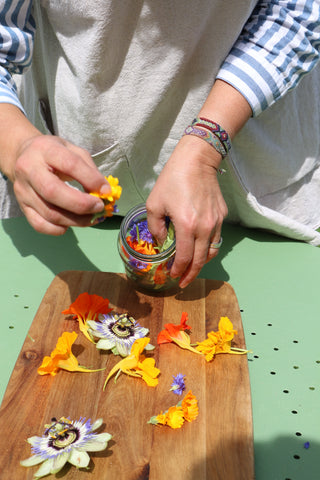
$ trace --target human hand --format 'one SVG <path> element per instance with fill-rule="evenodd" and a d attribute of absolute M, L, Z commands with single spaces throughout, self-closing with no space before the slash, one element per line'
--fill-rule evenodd
<path fill-rule="evenodd" d="M 175 227 L 176 239 L 176 255 L 171 271 L 171 277 L 180 277 L 179 285 L 183 288 L 196 278 L 204 264 L 216 256 L 219 252 L 218 248 L 210 248 L 210 243 L 216 243 L 220 242 L 222 224 L 227 212 L 227 207 L 220 190 L 217 178 L 217 168 L 221 159 L 220 155 L 209 145 L 201 139 L 193 136 L 184 136 L 179 142 L 173 153 L 159 176 L 156 183 L 147 200 L 146 204 L 148 219 L 148 227 L 150 231 L 160 243 L 164 241 L 166 234 L 165 217 L 169 216 Z"/>
<path fill-rule="evenodd" d="M 107 193 L 111 192 L 110 185 L 98 170 L 88 152 L 58 137 L 42 135 L 36 135 L 22 144 L 19 150 L 15 164 L 11 175 L 17 200 L 28 221 L 36 231 L 47 234 L 56 235 L 61 235 L 71 226 L 90 226 L 93 214 L 104 210 L 104 205 L 102 200 L 85 192 L 94 192 Z M 82 184 L 85 193 L 69 186 L 64 182 L 74 180 Z"/>

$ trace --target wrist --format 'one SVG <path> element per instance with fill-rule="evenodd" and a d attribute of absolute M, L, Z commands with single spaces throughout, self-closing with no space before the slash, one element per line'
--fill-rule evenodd
<path fill-rule="evenodd" d="M 208 143 L 201 138 L 191 135 L 184 135 L 180 140 L 179 144 L 183 154 L 188 157 L 188 161 L 194 161 L 202 164 L 212 168 L 216 171 L 218 171 L 220 164 L 222 160 L 222 155 L 216 150 Z"/>
<path fill-rule="evenodd" d="M 0 104 L 0 170 L 5 175 L 13 182 L 15 179 L 15 164 L 21 153 L 26 147 L 26 146 L 34 137 L 43 135 L 40 131 L 36 129 L 20 110 L 16 106 L 9 104 Z"/>

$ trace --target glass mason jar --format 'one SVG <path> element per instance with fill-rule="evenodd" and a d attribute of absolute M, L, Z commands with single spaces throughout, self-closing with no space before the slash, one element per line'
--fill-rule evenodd
<path fill-rule="evenodd" d="M 137 230 L 137 225 L 141 223 L 145 225 L 146 231 L 146 235 L 153 239 L 146 226 L 147 216 L 145 204 L 139 204 L 131 209 L 126 215 L 122 221 L 118 238 L 118 249 L 120 256 L 123 260 L 127 277 L 139 288 L 156 291 L 164 290 L 177 285 L 179 279 L 174 279 L 170 277 L 170 271 L 174 260 L 175 252 L 175 238 L 173 233 L 171 241 L 166 241 L 165 248 L 157 253 L 148 254 L 144 252 L 148 249 L 142 247 L 140 252 L 134 249 L 130 240 Z M 139 231 L 135 241 L 145 245 L 144 238 L 139 238 Z M 173 232 L 173 225 L 171 224 L 171 228 Z"/>

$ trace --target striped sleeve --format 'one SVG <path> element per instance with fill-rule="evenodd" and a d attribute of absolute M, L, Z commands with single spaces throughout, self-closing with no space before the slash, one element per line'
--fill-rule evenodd
<path fill-rule="evenodd" d="M 21 74 L 24 70 L 30 66 L 32 57 L 35 26 L 33 18 L 31 14 L 32 0 L 4 0 L 4 3 L 0 2 L 0 103 L 11 103 L 23 110 L 17 95 L 17 89 L 13 78 L 13 74 Z"/>
<path fill-rule="evenodd" d="M 217 77 L 235 87 L 247 100 L 251 106 L 254 117 L 274 103 L 288 91 L 296 86 L 304 75 L 313 69 L 319 59 L 320 39 L 320 0 L 298 0 L 292 1 L 272 0 L 270 1 L 259 1 L 244 28 L 239 38 L 222 65 Z"/>

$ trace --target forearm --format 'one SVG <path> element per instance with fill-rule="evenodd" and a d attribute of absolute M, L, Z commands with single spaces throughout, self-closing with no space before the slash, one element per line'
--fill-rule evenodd
<path fill-rule="evenodd" d="M 198 114 L 198 117 L 206 118 L 218 124 L 224 130 L 228 133 L 231 141 L 252 115 L 252 111 L 250 106 L 245 97 L 229 84 L 221 80 L 217 80 L 214 85 Z M 177 146 L 181 152 L 181 156 L 188 156 L 189 162 L 202 163 L 212 168 L 218 169 L 223 156 L 211 145 L 197 136 L 191 135 L 184 135 Z"/>
<path fill-rule="evenodd" d="M 231 140 L 245 124 L 252 115 L 252 111 L 250 106 L 245 97 L 229 84 L 221 80 L 216 80 L 216 81 L 210 93 L 200 111 L 199 116 L 207 118 L 219 124 L 228 134 Z"/>
<path fill-rule="evenodd" d="M 35 128 L 18 107 L 8 103 L 0 103 L 0 171 L 6 175 L 13 182 L 15 177 L 14 171 L 15 163 L 23 147 L 28 141 L 37 136 L 41 135 L 41 132 Z"/>

